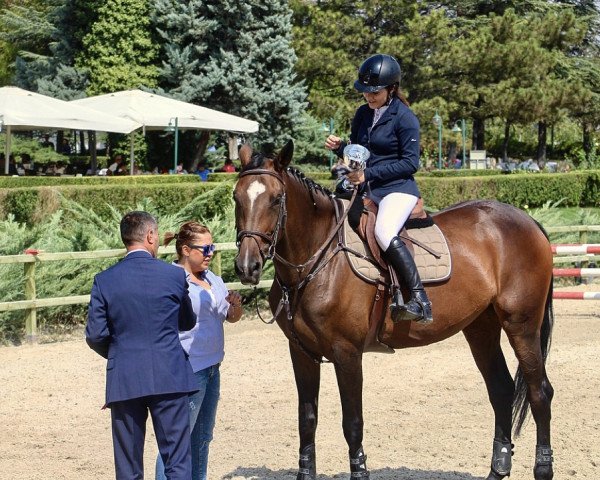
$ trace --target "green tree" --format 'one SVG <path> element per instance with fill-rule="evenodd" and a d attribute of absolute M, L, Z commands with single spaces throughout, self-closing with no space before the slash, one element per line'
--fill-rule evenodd
<path fill-rule="evenodd" d="M 2 36 L 8 38 L 19 53 L 15 60 L 15 78 L 17 85 L 40 93 L 67 100 L 83 97 L 87 79 L 86 75 L 74 68 L 75 57 L 82 47 L 82 38 L 88 31 L 95 18 L 99 0 L 56 0 L 49 2 L 38 2 L 30 1 L 11 7 L 0 18 L 3 32 Z"/>
<path fill-rule="evenodd" d="M 294 0 L 290 3 L 294 11 L 294 45 L 299 57 L 296 69 L 308 88 L 309 105 L 314 115 L 323 119 L 334 116 L 345 117 L 348 125 L 357 106 L 362 100 L 353 88 L 359 65 L 370 55 L 380 52 L 390 53 L 397 56 L 408 79 L 405 84 L 409 84 L 412 72 L 405 52 L 398 50 L 384 40 L 389 37 L 395 38 L 408 35 L 410 22 L 419 18 L 418 3 L 413 0 L 394 1 L 390 0 L 309 2 L 301 0 Z"/>
<path fill-rule="evenodd" d="M 50 47 L 52 55 L 49 60 L 51 68 L 51 73 L 37 80 L 38 92 L 55 97 L 68 100 L 84 97 L 89 81 L 87 73 L 83 69 L 78 69 L 75 65 L 78 55 L 83 49 L 83 38 L 90 33 L 92 27 L 98 16 L 98 9 L 103 3 L 99 0 L 63 0 L 62 4 L 53 11 L 50 18 L 55 26 L 54 40 Z"/>
<path fill-rule="evenodd" d="M 90 32 L 82 38 L 83 50 L 77 55 L 76 67 L 87 74 L 89 78 L 87 93 L 93 95 L 140 87 L 153 88 L 157 86 L 158 69 L 155 64 L 158 51 L 157 46 L 153 43 L 150 29 L 149 6 L 147 0 L 109 0 L 102 3 L 97 12 L 98 19 L 92 26 Z"/>
<path fill-rule="evenodd" d="M 0 40 L 7 45 L 7 49 L 2 52 L 2 57 L 6 58 L 7 64 L 5 68 L 6 74 L 13 78 L 16 85 L 29 90 L 37 90 L 37 72 L 47 72 L 46 57 L 50 53 L 49 46 L 54 31 L 51 23 L 48 19 L 49 14 L 56 5 L 52 2 L 45 2 L 28 0 L 20 2 L 5 1 L 0 14 Z M 36 75 L 33 79 L 27 75 L 20 75 L 27 68 L 28 64 L 34 65 Z"/>
<path fill-rule="evenodd" d="M 456 92 L 462 103 L 461 110 L 469 113 L 473 120 L 473 148 L 485 148 L 485 121 L 496 116 L 505 119 L 506 145 L 511 124 L 539 121 L 539 134 L 538 159 L 545 159 L 546 129 L 569 112 L 570 106 L 586 101 L 590 96 L 572 68 L 574 56 L 581 56 L 595 37 L 593 25 L 597 22 L 597 6 L 591 1 L 566 1 L 548 2 L 536 0 L 520 1 L 486 2 L 475 0 L 465 0 L 457 2 L 428 2 L 431 8 L 443 8 L 459 31 L 458 41 L 453 44 L 460 67 Z"/>
<path fill-rule="evenodd" d="M 259 122 L 260 130 L 256 136 L 257 142 L 280 144 L 288 137 L 300 120 L 304 107 L 305 88 L 296 80 L 293 69 L 296 57 L 291 45 L 291 12 L 286 1 L 278 0 L 240 2 L 231 0 L 218 0 L 211 2 L 190 1 L 184 8 L 175 1 L 157 0 L 154 5 L 154 25 L 163 42 L 162 52 L 161 86 L 186 101 L 205 105 L 218 110 L 250 118 Z"/>
<path fill-rule="evenodd" d="M 14 62 L 16 58 L 17 52 L 16 48 L 10 43 L 4 40 L 0 40 L 0 86 L 11 85 L 14 74 Z"/>

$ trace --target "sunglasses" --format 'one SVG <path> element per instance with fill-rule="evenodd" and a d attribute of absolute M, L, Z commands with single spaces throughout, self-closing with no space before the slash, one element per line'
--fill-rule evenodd
<path fill-rule="evenodd" d="M 213 253 L 216 249 L 216 248 L 215 244 L 208 244 L 206 245 L 188 245 L 189 248 L 197 250 L 202 252 L 203 256 L 207 256 Z"/>

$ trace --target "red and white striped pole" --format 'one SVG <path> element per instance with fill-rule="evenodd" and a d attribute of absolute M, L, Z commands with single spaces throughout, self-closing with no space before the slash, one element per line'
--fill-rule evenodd
<path fill-rule="evenodd" d="M 557 277 L 591 277 L 600 276 L 600 268 L 553 268 L 553 275 Z"/>
<path fill-rule="evenodd" d="M 562 255 L 592 254 L 600 254 L 600 244 L 556 244 L 551 246 L 553 254 Z"/>
<path fill-rule="evenodd" d="M 576 292 L 558 291 L 554 291 L 553 294 L 553 299 L 561 299 L 582 300 L 600 300 L 600 292 Z"/>

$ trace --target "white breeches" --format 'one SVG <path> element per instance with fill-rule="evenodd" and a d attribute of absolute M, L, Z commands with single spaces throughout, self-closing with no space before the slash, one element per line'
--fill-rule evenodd
<path fill-rule="evenodd" d="M 385 253 L 391 241 L 398 233 L 407 220 L 418 201 L 418 197 L 408 194 L 395 192 L 387 195 L 379 202 L 378 208 L 378 212 L 374 231 L 376 239 L 379 245 Z"/>

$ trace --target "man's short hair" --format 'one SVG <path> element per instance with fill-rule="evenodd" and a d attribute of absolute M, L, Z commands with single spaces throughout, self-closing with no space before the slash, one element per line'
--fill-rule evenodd
<path fill-rule="evenodd" d="M 121 238 L 125 246 L 129 246 L 136 243 L 144 243 L 145 237 L 148 231 L 149 230 L 157 227 L 157 221 L 153 215 L 143 211 L 133 211 L 125 214 L 120 223 L 120 230 Z"/>

